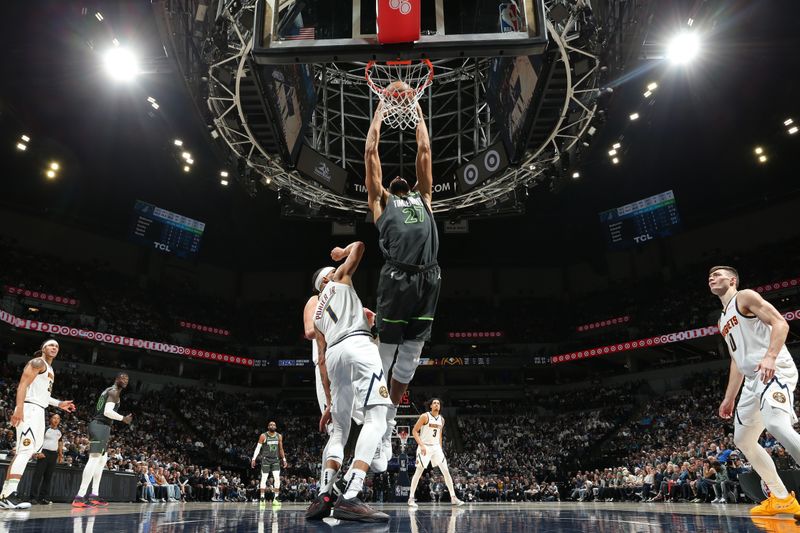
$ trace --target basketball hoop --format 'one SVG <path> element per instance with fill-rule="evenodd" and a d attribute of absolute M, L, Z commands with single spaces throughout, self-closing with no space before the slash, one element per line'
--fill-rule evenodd
<path fill-rule="evenodd" d="M 393 128 L 407 129 L 416 127 L 420 118 L 416 108 L 424 90 L 432 83 L 434 75 L 433 65 L 428 58 L 416 61 L 409 60 L 380 62 L 370 61 L 367 65 L 365 71 L 366 80 L 371 89 L 378 97 L 383 105 L 383 122 Z"/>

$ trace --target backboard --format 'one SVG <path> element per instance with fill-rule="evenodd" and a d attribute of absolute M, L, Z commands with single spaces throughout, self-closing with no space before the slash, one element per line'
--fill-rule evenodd
<path fill-rule="evenodd" d="M 524 56 L 540 54 L 547 44 L 543 0 L 377 0 L 261 0 L 256 7 L 253 54 L 258 63 L 325 63 L 339 61 L 356 61 L 410 59 L 444 59 L 464 57 Z M 377 2 L 389 2 L 394 10 L 413 5 L 420 13 L 420 39 L 412 43 L 379 44 L 377 36 Z"/>

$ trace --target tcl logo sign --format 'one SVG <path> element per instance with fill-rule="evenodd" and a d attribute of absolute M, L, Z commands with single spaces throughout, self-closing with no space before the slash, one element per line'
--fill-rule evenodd
<path fill-rule="evenodd" d="M 158 250 L 166 252 L 171 252 L 171 250 L 168 245 L 162 243 L 156 242 L 154 242 L 154 247 Z"/>

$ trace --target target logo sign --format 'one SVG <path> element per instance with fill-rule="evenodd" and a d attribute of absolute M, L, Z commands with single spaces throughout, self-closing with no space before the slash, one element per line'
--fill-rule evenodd
<path fill-rule="evenodd" d="M 491 173 L 497 171 L 500 165 L 501 160 L 500 155 L 497 150 L 492 149 L 487 152 L 484 157 L 484 165 L 487 170 Z"/>
<path fill-rule="evenodd" d="M 407 15 L 411 12 L 412 8 L 412 3 L 408 0 L 389 0 L 389 7 L 394 10 L 398 10 L 402 15 Z"/>
<path fill-rule="evenodd" d="M 464 183 L 471 186 L 476 184 L 480 174 L 478 169 L 476 165 L 472 164 L 468 164 L 464 169 L 463 177 Z"/>

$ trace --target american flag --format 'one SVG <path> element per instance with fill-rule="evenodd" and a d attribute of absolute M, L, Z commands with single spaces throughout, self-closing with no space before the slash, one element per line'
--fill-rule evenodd
<path fill-rule="evenodd" d="M 315 27 L 303 27 L 299 28 L 296 28 L 297 34 L 284 36 L 286 40 L 292 40 L 315 39 Z"/>

